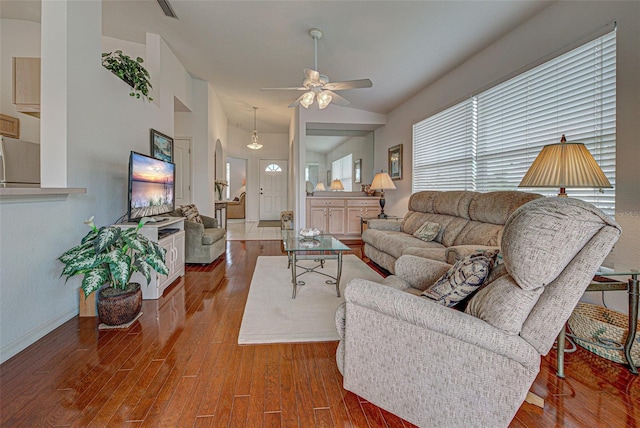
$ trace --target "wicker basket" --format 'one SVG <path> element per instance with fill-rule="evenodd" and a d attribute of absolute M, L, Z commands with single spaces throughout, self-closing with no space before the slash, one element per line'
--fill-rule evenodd
<path fill-rule="evenodd" d="M 598 355 L 618 363 L 627 363 L 623 349 L 609 349 L 601 344 L 624 344 L 629 324 L 628 317 L 622 314 L 600 306 L 580 302 L 574 310 L 568 321 L 569 327 L 573 333 L 575 342 L 586 349 Z M 640 362 L 640 344 L 636 339 L 631 349 L 631 355 L 634 362 Z M 637 329 L 640 330 L 640 322 Z"/>

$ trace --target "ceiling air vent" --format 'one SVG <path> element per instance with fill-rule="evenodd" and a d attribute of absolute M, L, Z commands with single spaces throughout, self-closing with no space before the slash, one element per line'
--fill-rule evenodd
<path fill-rule="evenodd" d="M 176 15 L 171 6 L 167 0 L 157 0 L 157 1 L 164 13 L 167 17 L 171 17 L 177 19 L 178 19 L 177 15 Z"/>

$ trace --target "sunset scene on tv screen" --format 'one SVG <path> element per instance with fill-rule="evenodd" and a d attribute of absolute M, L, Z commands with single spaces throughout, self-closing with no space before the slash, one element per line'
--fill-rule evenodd
<path fill-rule="evenodd" d="M 132 177 L 133 181 L 151 182 L 165 184 L 173 184 L 174 176 L 173 171 L 174 165 L 151 158 L 143 156 L 134 156 L 133 160 Z"/>

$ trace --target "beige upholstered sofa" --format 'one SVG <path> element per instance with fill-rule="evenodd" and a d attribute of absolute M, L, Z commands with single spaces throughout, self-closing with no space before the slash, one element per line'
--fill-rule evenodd
<path fill-rule="evenodd" d="M 503 226 L 510 215 L 520 206 L 532 200 L 542 198 L 539 194 L 511 191 L 481 193 L 469 191 L 420 191 L 410 197 L 408 205 L 409 210 L 402 221 L 375 219 L 368 222 L 369 227 L 362 235 L 365 255 L 377 264 L 392 273 L 395 273 L 395 262 L 401 255 L 408 254 L 453 264 L 456 260 L 480 249 L 495 249 L 499 247 Z M 432 241 L 426 242 L 412 235 L 427 221 L 438 224 L 441 230 Z"/>
<path fill-rule="evenodd" d="M 226 229 L 218 227 L 217 219 L 199 214 L 196 209 L 195 213 L 201 218 L 202 223 L 185 218 L 184 226 L 185 232 L 185 263 L 209 264 L 215 260 L 226 251 Z M 180 217 L 185 216 L 181 206 L 168 215 Z"/>
<path fill-rule="evenodd" d="M 246 193 L 244 192 L 239 195 L 238 201 L 231 201 L 227 202 L 227 219 L 245 219 L 245 199 Z"/>
<path fill-rule="evenodd" d="M 444 263 L 409 255 L 401 256 L 396 263 L 396 276 L 388 276 L 382 284 L 359 279 L 350 280 L 345 289 L 345 304 L 336 312 L 336 323 L 341 340 L 336 356 L 339 369 L 344 376 L 344 388 L 421 427 L 506 427 L 515 415 L 540 369 L 540 356 L 548 353 L 561 329 L 598 268 L 620 235 L 621 230 L 615 222 L 591 205 L 574 199 L 553 197 L 534 200 L 522 206 L 511 215 L 504 226 L 501 249 L 503 264 L 493 269 L 481 288 L 470 299 L 464 312 L 441 305 L 432 300 L 414 295 L 442 272 Z"/>

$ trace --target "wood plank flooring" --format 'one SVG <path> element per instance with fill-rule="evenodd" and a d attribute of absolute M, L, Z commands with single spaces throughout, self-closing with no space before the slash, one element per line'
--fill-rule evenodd
<path fill-rule="evenodd" d="M 37 427 L 54 426 L 99 427 L 408 427 L 413 425 L 342 389 L 342 380 L 335 363 L 336 342 L 238 346 L 237 338 L 249 286 L 258 255 L 281 255 L 280 241 L 229 241 L 225 256 L 209 266 L 188 265 L 186 277 L 176 282 L 159 301 L 144 301 L 142 317 L 130 329 L 99 331 L 95 318 L 74 318 L 7 362 L 0 366 L 0 427 Z M 544 410 L 524 403 L 512 422 L 511 427 L 640 427 L 640 388 L 638 379 L 622 366 L 596 356 L 580 348 L 566 358 L 567 379 L 561 380 L 555 376 L 555 351 L 545 358 L 532 390 L 547 400 Z M 352 244 L 352 252 L 361 257 L 359 244 Z"/>

